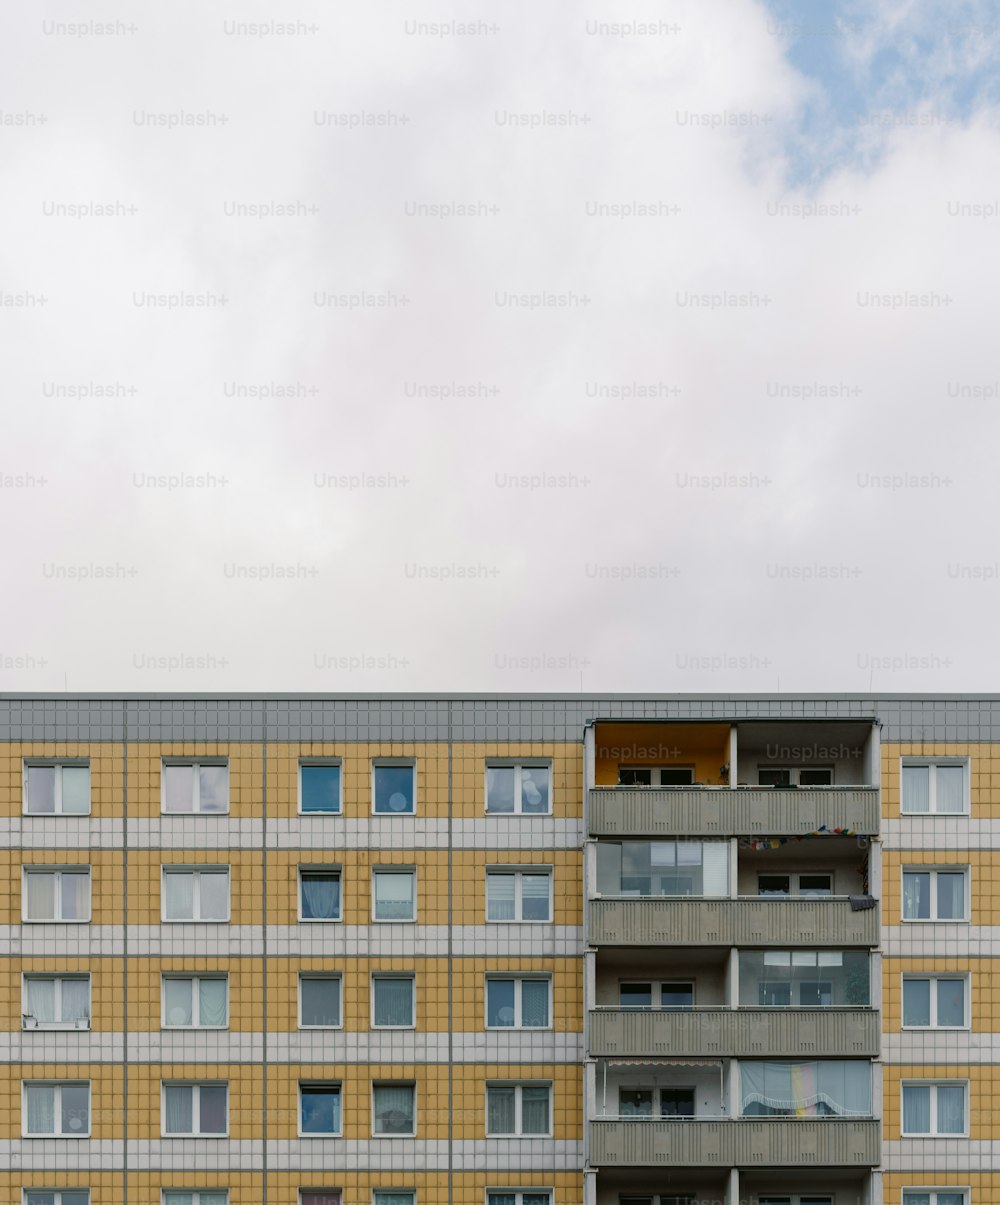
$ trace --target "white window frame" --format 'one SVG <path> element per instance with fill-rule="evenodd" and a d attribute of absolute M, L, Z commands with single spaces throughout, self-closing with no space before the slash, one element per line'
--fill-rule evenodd
<path fill-rule="evenodd" d="M 89 1187 L 78 1187 L 48 1188 L 41 1186 L 21 1189 L 21 1199 L 22 1205 L 27 1205 L 29 1194 L 47 1193 L 52 1195 L 55 1205 L 62 1205 L 63 1199 L 63 1194 L 84 1194 L 86 1199 L 86 1205 L 90 1203 L 91 1199 Z"/>
<path fill-rule="evenodd" d="M 901 1205 L 906 1205 L 906 1196 L 913 1194 L 929 1195 L 930 1200 L 929 1205 L 938 1205 L 938 1195 L 961 1195 L 964 1199 L 962 1205 L 969 1205 L 971 1192 L 971 1188 L 967 1185 L 957 1186 L 947 1186 L 941 1185 L 934 1187 L 924 1187 L 906 1184 L 901 1190 Z"/>
<path fill-rule="evenodd" d="M 900 919 L 902 924 L 966 925 L 971 924 L 971 868 L 970 864 L 910 865 L 903 864 L 900 874 L 901 895 L 900 900 Z M 939 873 L 954 874 L 961 873 L 964 877 L 964 916 L 956 918 L 940 918 L 935 915 L 938 903 L 937 890 L 937 878 Z M 905 876 L 909 873 L 930 873 L 930 916 L 926 918 L 915 917 L 909 919 L 905 914 Z"/>
<path fill-rule="evenodd" d="M 395 758 L 391 757 L 375 757 L 371 763 L 370 783 L 371 797 L 371 813 L 375 816 L 385 816 L 402 818 L 416 816 L 418 808 L 418 779 L 416 758 L 412 757 Z M 396 812 L 389 810 L 376 810 L 376 795 L 375 774 L 376 768 L 408 768 L 412 770 L 412 807 L 408 810 Z"/>
<path fill-rule="evenodd" d="M 331 1188 L 325 1189 L 321 1187 L 299 1187 L 297 1191 L 296 1205 L 302 1205 L 305 1194 L 318 1194 L 338 1197 L 342 1205 L 343 1205 L 343 1188 Z"/>
<path fill-rule="evenodd" d="M 942 1030 L 946 1032 L 959 1032 L 971 1029 L 971 978 L 969 972 L 925 972 L 914 971 L 902 973 L 901 1002 L 901 1029 L 922 1032 L 933 1030 Z M 960 981 L 964 984 L 964 1019 L 962 1024 L 957 1026 L 941 1025 L 937 1023 L 937 993 L 934 986 L 939 980 Z M 931 985 L 930 994 L 930 1024 L 926 1026 L 905 1024 L 905 985 L 907 981 L 929 981 Z"/>
<path fill-rule="evenodd" d="M 544 1194 L 548 1197 L 548 1205 L 555 1205 L 555 1197 L 554 1190 L 549 1187 L 524 1187 L 518 1188 L 496 1186 L 486 1186 L 483 1205 L 489 1205 L 491 1195 L 497 1195 L 514 1196 L 516 1205 L 524 1205 L 523 1198 L 527 1196 L 540 1196 Z"/>
<path fill-rule="evenodd" d="M 298 983 L 298 1029 L 308 1031 L 323 1031 L 343 1028 L 344 1009 L 343 990 L 343 977 L 341 973 L 309 972 L 299 972 L 297 977 Z M 306 1025 L 302 1019 L 302 1010 L 303 1000 L 302 983 L 306 980 L 317 980 L 336 983 L 337 989 L 339 1022 L 334 1025 Z"/>
<path fill-rule="evenodd" d="M 506 925 L 516 924 L 549 925 L 554 924 L 554 874 L 552 865 L 527 866 L 516 866 L 496 865 L 486 867 L 486 923 Z M 527 920 L 523 919 L 523 879 L 524 875 L 543 876 L 548 877 L 548 910 L 549 914 L 547 919 Z M 491 919 L 489 915 L 489 883 L 492 876 L 515 877 L 514 914 L 511 920 Z"/>
<path fill-rule="evenodd" d="M 209 1080 L 161 1080 L 160 1106 L 161 1124 L 161 1136 L 165 1138 L 202 1138 L 219 1139 L 228 1138 L 230 1129 L 229 1086 L 228 1081 Z M 187 1133 L 166 1131 L 166 1088 L 171 1087 L 187 1087 L 197 1091 L 192 1104 L 192 1118 L 200 1127 L 201 1117 L 200 1089 L 204 1087 L 221 1087 L 225 1087 L 225 1130 L 221 1132 L 203 1132 L 199 1128 Z"/>
<path fill-rule="evenodd" d="M 781 771 L 789 773 L 789 786 L 794 787 L 801 787 L 801 772 L 825 771 L 830 773 L 830 784 L 807 784 L 801 789 L 810 790 L 823 790 L 836 785 L 836 769 L 834 765 L 830 764 L 791 765 L 776 763 L 774 764 L 758 764 L 756 768 L 758 781 L 755 785 L 758 789 L 788 789 L 774 784 L 761 784 L 759 780 L 761 771 Z"/>
<path fill-rule="evenodd" d="M 230 1202 L 228 1189 L 218 1188 L 214 1189 L 190 1190 L 174 1187 L 170 1188 L 161 1190 L 161 1205 L 168 1205 L 168 1197 L 172 1194 L 182 1193 L 192 1197 L 192 1205 L 201 1205 L 202 1193 L 209 1195 L 223 1195 L 226 1203 Z"/>
<path fill-rule="evenodd" d="M 416 978 L 415 973 L 407 972 L 380 971 L 372 973 L 370 981 L 370 1025 L 373 1030 L 414 1030 L 416 1026 Z M 378 980 L 408 980 L 411 984 L 411 1022 L 405 1025 L 387 1025 L 377 1024 L 375 1018 L 375 985 Z"/>
<path fill-rule="evenodd" d="M 384 1080 L 380 1079 L 371 1081 L 371 1091 L 370 1096 L 371 1106 L 371 1128 L 372 1140 L 383 1139 L 412 1139 L 416 1137 L 417 1131 L 418 1108 L 417 1083 L 412 1080 Z M 393 1088 L 409 1087 L 412 1091 L 413 1109 L 413 1129 L 408 1133 L 383 1133 L 376 1130 L 376 1118 L 374 1105 L 375 1095 L 375 1089 L 380 1087 Z"/>
<path fill-rule="evenodd" d="M 836 898 L 836 875 L 834 871 L 817 868 L 805 871 L 791 872 L 778 870 L 763 870 L 757 872 L 758 888 L 758 896 L 753 898 L 784 898 L 793 899 Z M 789 881 L 789 893 L 787 897 L 759 895 L 759 882 L 761 877 L 786 877 Z M 830 881 L 830 896 L 815 896 L 810 893 L 802 894 L 801 881 L 803 877 L 827 876 Z"/>
<path fill-rule="evenodd" d="M 21 977 L 22 991 L 22 1029 L 26 1031 L 35 1030 L 48 1031 L 62 1031 L 89 1030 L 91 1026 L 92 1010 L 92 987 L 91 974 L 87 972 L 23 972 Z M 29 1026 L 26 1022 L 30 1015 L 27 1011 L 28 1005 L 28 984 L 29 980 L 54 980 L 57 985 L 55 992 L 57 1003 L 57 1011 L 61 1013 L 62 993 L 63 980 L 86 981 L 88 1003 L 85 1023 L 59 1021 L 39 1023 L 36 1019 L 34 1024 Z M 47 1191 L 42 1188 L 36 1191 Z"/>
<path fill-rule="evenodd" d="M 161 867 L 161 924 L 230 924 L 232 914 L 231 867 L 227 865 L 201 865 L 193 866 L 166 864 Z M 166 916 L 166 879 L 169 874 L 190 874 L 195 876 L 193 899 L 193 918 L 170 918 Z M 200 916 L 201 904 L 200 878 L 203 873 L 217 874 L 224 873 L 226 879 L 227 893 L 226 917 L 204 919 Z"/>
<path fill-rule="evenodd" d="M 656 1001 L 649 1006 L 649 1011 L 659 1011 L 682 1012 L 688 1009 L 662 1005 L 663 987 L 671 985 L 690 985 L 692 998 L 691 1010 L 697 1007 L 697 982 L 693 980 L 678 980 L 657 978 L 653 979 L 644 979 L 631 978 L 618 980 L 619 996 L 619 1003 L 613 1007 L 630 1012 L 640 1012 L 644 1011 L 645 1006 L 630 1006 L 621 1004 L 621 986 L 626 985 L 649 985 L 651 1000 Z M 640 1193 L 626 1195 L 645 1195 Z"/>
<path fill-rule="evenodd" d="M 53 866 L 29 864 L 22 864 L 22 924 L 55 924 L 82 925 L 91 923 L 93 909 L 93 883 L 92 868 L 88 865 L 65 865 Z M 81 918 L 64 918 L 58 915 L 50 919 L 37 919 L 27 915 L 28 902 L 27 881 L 30 874 L 45 874 L 54 876 L 56 881 L 54 895 L 57 904 L 61 907 L 62 898 L 61 887 L 61 877 L 63 873 L 85 874 L 88 880 L 88 911 L 86 916 Z"/>
<path fill-rule="evenodd" d="M 417 1193 L 415 1189 L 410 1187 L 402 1187 L 398 1189 L 382 1187 L 372 1188 L 371 1205 L 377 1205 L 378 1195 L 394 1195 L 392 1196 L 407 1194 L 411 1197 L 411 1205 L 417 1205 Z"/>
<path fill-rule="evenodd" d="M 953 1079 L 931 1080 L 925 1079 L 903 1080 L 900 1084 L 900 1132 L 902 1138 L 925 1138 L 958 1139 L 969 1136 L 970 1124 L 970 1081 Z M 963 1118 L 965 1127 L 961 1133 L 947 1132 L 939 1132 L 936 1127 L 938 1122 L 937 1091 L 938 1087 L 961 1087 L 964 1091 Z M 930 1116 L 933 1129 L 927 1132 L 914 1132 L 906 1131 L 902 1128 L 905 1123 L 905 1109 L 904 1105 L 905 1091 L 907 1087 L 927 1087 L 931 1089 L 930 1108 Z"/>
<path fill-rule="evenodd" d="M 297 918 L 300 923 L 309 924 L 343 924 L 344 908 L 344 872 L 342 866 L 305 864 L 298 867 L 297 880 Z M 315 875 L 336 876 L 339 883 L 339 905 L 338 916 L 329 918 L 315 917 L 304 917 L 303 912 L 303 875 Z"/>
<path fill-rule="evenodd" d="M 93 806 L 93 789 L 90 759 L 62 758 L 25 758 L 22 764 L 22 815 L 38 818 L 43 818 L 59 816 L 80 817 L 91 815 Z M 88 806 L 85 812 L 65 812 L 62 808 L 62 773 L 55 774 L 55 785 L 54 812 L 29 811 L 29 798 L 28 781 L 30 768 L 49 768 L 50 766 L 59 770 L 66 768 L 86 768 L 88 772 Z"/>
<path fill-rule="evenodd" d="M 508 1081 L 499 1080 L 486 1082 L 486 1094 L 485 1131 L 487 1138 L 551 1138 L 554 1116 L 553 1083 L 549 1080 L 523 1081 Z M 548 1093 L 547 1111 L 548 1129 L 543 1133 L 525 1132 L 523 1128 L 523 1088 L 546 1089 Z M 491 1089 L 509 1089 L 514 1088 L 514 1131 L 490 1131 L 489 1126 L 490 1113 L 489 1098 Z"/>
<path fill-rule="evenodd" d="M 371 916 L 373 924 L 413 924 L 417 922 L 418 887 L 416 866 L 402 866 L 380 865 L 372 868 L 371 883 Z M 412 883 L 412 915 L 407 918 L 381 918 L 376 915 L 377 898 L 376 891 L 376 876 L 381 874 L 402 876 L 406 875 L 410 876 Z"/>
<path fill-rule="evenodd" d="M 170 816 L 182 816 L 203 815 L 220 817 L 230 814 L 232 802 L 230 767 L 229 758 L 206 756 L 197 758 L 166 757 L 161 760 L 160 784 L 161 788 L 161 815 Z M 204 811 L 200 806 L 200 777 L 197 771 L 202 767 L 226 767 L 226 808 L 221 811 Z M 181 811 L 175 810 L 168 811 L 166 805 L 166 769 L 172 767 L 194 767 L 192 793 L 192 807 Z"/>
<path fill-rule="evenodd" d="M 161 977 L 161 1028 L 165 1030 L 178 1030 L 186 1032 L 197 1030 L 224 1031 L 230 1028 L 230 990 L 228 973 L 192 972 L 162 972 Z M 192 1017 L 199 1016 L 198 1024 L 193 1021 L 191 1025 L 174 1025 L 169 1023 L 166 1016 L 166 994 L 165 983 L 169 980 L 182 980 L 192 983 Z M 223 1026 L 200 1024 L 200 995 L 194 986 L 202 980 L 222 981 L 225 986 L 225 1012 L 226 1020 Z"/>
<path fill-rule="evenodd" d="M 524 816 L 529 818 L 551 816 L 553 812 L 553 785 L 552 762 L 547 758 L 534 759 L 526 758 L 515 760 L 507 760 L 500 758 L 491 758 L 486 760 L 484 767 L 484 814 L 488 816 Z M 545 812 L 525 812 L 522 807 L 522 771 L 545 769 L 549 773 L 548 795 L 548 806 Z M 512 769 L 514 773 L 514 809 L 510 812 L 494 811 L 489 808 L 489 771 L 496 769 Z"/>
<path fill-rule="evenodd" d="M 344 1092 L 342 1080 L 305 1080 L 298 1083 L 297 1098 L 297 1133 L 299 1138 L 310 1139 L 330 1139 L 343 1137 L 344 1115 Z M 331 1091 L 335 1089 L 339 1098 L 339 1129 L 329 1132 L 307 1131 L 303 1129 L 302 1103 L 303 1099 L 303 1088 L 319 1088 Z"/>
<path fill-rule="evenodd" d="M 899 806 L 901 815 L 926 818 L 939 817 L 968 817 L 971 812 L 971 759 L 967 757 L 907 757 L 900 758 L 899 769 Z M 934 769 L 940 766 L 952 768 L 957 767 L 963 769 L 963 796 L 962 809 L 957 812 L 939 812 L 936 808 L 936 774 L 929 774 L 929 798 L 927 811 L 916 811 L 905 807 L 903 780 L 903 769 L 913 767 L 927 767 Z"/>
<path fill-rule="evenodd" d="M 671 765 L 622 764 L 617 767 L 618 775 L 623 771 L 650 771 L 651 784 L 632 784 L 622 785 L 621 789 L 629 790 L 670 789 L 682 790 L 694 787 L 696 779 L 696 765 Z M 662 771 L 689 771 L 691 776 L 690 782 L 686 784 L 662 784 Z"/>
<path fill-rule="evenodd" d="M 327 758 L 317 757 L 301 757 L 298 764 L 297 781 L 297 815 L 309 817 L 338 816 L 343 815 L 344 777 L 344 771 L 342 759 L 338 757 Z M 303 811 L 303 794 L 302 773 L 303 769 L 312 767 L 325 768 L 336 768 L 340 770 L 338 796 L 336 809 L 323 811 Z"/>
<path fill-rule="evenodd" d="M 553 985 L 552 976 L 547 974 L 525 974 L 498 972 L 489 972 L 485 975 L 484 998 L 484 1029 L 493 1032 L 504 1032 L 512 1030 L 523 1030 L 529 1032 L 540 1032 L 551 1031 L 553 1026 Z M 507 1026 L 489 1025 L 489 1010 L 488 985 L 491 980 L 500 981 L 514 981 L 514 1024 Z M 522 986 L 525 981 L 546 983 L 547 989 L 547 1004 L 548 1024 L 544 1026 L 523 1026 Z"/>
<path fill-rule="evenodd" d="M 22 1137 L 33 1139 L 67 1138 L 76 1139 L 85 1139 L 91 1136 L 93 1116 L 91 1081 L 78 1079 L 62 1080 L 40 1079 L 22 1080 L 21 1103 Z M 84 1131 L 74 1132 L 30 1133 L 27 1127 L 27 1092 L 29 1087 L 52 1087 L 56 1093 L 53 1112 L 54 1119 L 59 1120 L 62 1114 L 61 1099 L 61 1090 L 64 1086 L 71 1087 L 85 1086 L 87 1090 L 87 1126 Z"/>

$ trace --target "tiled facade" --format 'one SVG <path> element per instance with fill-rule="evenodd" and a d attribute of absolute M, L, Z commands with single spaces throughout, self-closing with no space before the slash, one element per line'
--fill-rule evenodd
<path fill-rule="evenodd" d="M 987 697 L 269 697 L 0 698 L 0 1205 L 61 1205 L 59 1194 L 88 1189 L 90 1205 L 218 1203 L 339 1201 L 351 1205 L 546 1205 L 759 1205 L 960 1205 L 1000 1205 L 1000 1130 L 994 1121 L 1000 1002 L 991 972 L 1000 951 L 1000 890 L 995 873 L 1000 802 L 1000 700 Z M 165 767 L 196 762 L 227 767 L 227 806 L 215 813 L 172 813 L 165 804 Z M 72 814 L 28 814 L 25 771 L 54 765 L 89 766 L 89 806 Z M 487 764 L 544 769 L 549 801 L 534 814 L 491 813 L 487 805 Z M 940 815 L 906 806 L 901 767 L 916 765 L 962 767 L 965 807 Z M 226 977 L 223 1024 L 169 1026 L 165 983 Z M 492 980 L 548 983 L 545 1024 L 490 1026 L 486 993 Z M 928 1027 L 904 1024 L 924 980 L 962 981 L 966 1024 Z M 374 916 L 373 872 L 412 871 L 417 895 L 414 920 Z M 532 1107 L 522 1089 L 548 1087 L 547 1121 L 511 1135 L 490 1132 L 489 1086 L 523 1116 Z M 339 813 L 302 813 L 300 765 L 339 766 Z M 69 1001 L 81 976 L 90 976 L 87 1015 L 59 1027 L 30 1013 L 27 990 Z M 373 807 L 374 766 L 413 766 L 413 797 L 398 814 Z M 516 912 L 549 874 L 546 915 L 498 920 L 487 911 L 487 878 L 500 875 Z M 300 977 L 336 977 L 336 1021 L 302 1025 Z M 412 1013 L 401 1024 L 377 1025 L 373 993 L 383 977 L 412 980 Z M 164 868 L 179 872 L 169 891 L 206 902 L 228 871 L 226 915 L 175 919 Z M 331 1133 L 303 1133 L 302 1087 L 336 1096 Z M 167 1132 L 187 1110 L 209 1117 L 219 1084 L 228 1089 L 222 1129 L 189 1136 Z M 413 1109 L 414 1133 L 376 1133 L 377 1099 Z M 307 917 L 301 875 L 324 875 L 318 898 L 333 913 Z M 904 1083 L 910 1128 L 926 1104 L 946 1132 L 911 1134 L 904 1124 Z M 911 915 L 923 891 L 943 916 Z M 85 1109 L 66 1103 L 80 1084 L 90 1087 Z M 221 997 L 213 988 L 198 1007 L 209 1015 Z M 89 869 L 89 900 L 73 877 Z"/>

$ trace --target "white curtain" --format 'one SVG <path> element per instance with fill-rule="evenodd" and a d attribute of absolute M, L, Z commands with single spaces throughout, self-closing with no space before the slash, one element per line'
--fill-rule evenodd
<path fill-rule="evenodd" d="M 199 777 L 200 811 L 212 813 L 225 812 L 228 807 L 228 767 L 224 765 L 201 765 L 199 769 Z"/>
<path fill-rule="evenodd" d="M 90 809 L 90 771 L 88 766 L 67 766 L 62 768 L 62 812 L 68 814 L 87 814 Z"/>
<path fill-rule="evenodd" d="M 938 813 L 958 814 L 964 810 L 964 766 L 937 766 L 936 771 L 936 809 Z"/>
<path fill-rule="evenodd" d="M 55 1132 L 55 1088 L 50 1085 L 28 1085 L 25 1091 L 27 1130 L 28 1134 L 51 1134 Z"/>
<path fill-rule="evenodd" d="M 902 795 L 903 809 L 908 812 L 928 812 L 930 805 L 930 766 L 904 766 L 902 770 Z"/>
<path fill-rule="evenodd" d="M 929 1086 L 921 1085 L 903 1086 L 903 1134 L 925 1134 L 930 1133 L 930 1100 L 931 1091 Z"/>
<path fill-rule="evenodd" d="M 170 812 L 191 812 L 193 804 L 194 766 L 169 765 L 164 767 L 165 785 L 165 811 Z"/>
<path fill-rule="evenodd" d="M 55 812 L 55 782 L 56 766 L 29 766 L 27 772 L 28 812 L 35 814 L 49 814 Z"/>
<path fill-rule="evenodd" d="M 193 1088 L 188 1085 L 167 1085 L 164 1091 L 165 1115 L 165 1129 L 168 1134 L 189 1134 L 193 1132 Z"/>
<path fill-rule="evenodd" d="M 189 872 L 167 872 L 164 877 L 166 900 L 165 915 L 168 920 L 190 920 L 194 918 L 194 875 Z"/>
<path fill-rule="evenodd" d="M 521 1089 L 522 1095 L 522 1133 L 527 1134 L 547 1134 L 549 1129 L 549 1090 L 548 1086 L 530 1087 L 525 1086 Z"/>
<path fill-rule="evenodd" d="M 331 875 L 319 877 L 312 875 L 303 875 L 301 880 L 302 902 L 302 916 L 308 919 L 338 919 L 340 911 L 340 882 L 338 877 Z"/>
<path fill-rule="evenodd" d="M 744 1062 L 740 1064 L 742 1096 L 742 1112 L 747 1115 L 842 1116 L 871 1116 L 871 1064 L 858 1061 L 832 1061 L 777 1063 L 765 1062 Z"/>
<path fill-rule="evenodd" d="M 208 978 L 199 980 L 199 1002 L 200 1022 L 202 1026 L 216 1026 L 220 1027 L 226 1025 L 226 981 L 222 979 L 213 979 Z"/>
<path fill-rule="evenodd" d="M 532 874 L 524 873 L 522 877 L 522 919 L 528 921 L 549 920 L 551 916 L 551 876 L 544 874 Z"/>
<path fill-rule="evenodd" d="M 340 1205 L 341 1198 L 339 1192 L 302 1192 L 301 1197 L 301 1205 Z M 412 1205 L 412 1194 L 375 1193 L 375 1205 Z"/>
<path fill-rule="evenodd" d="M 930 872 L 904 872 L 903 879 L 903 914 L 905 919 L 930 919 Z"/>
<path fill-rule="evenodd" d="M 376 1132 L 383 1134 L 411 1134 L 414 1130 L 413 1118 L 414 1090 L 411 1086 L 380 1085 L 374 1088 L 374 1110 L 376 1126 Z"/>
<path fill-rule="evenodd" d="M 164 1205 L 194 1205 L 194 1194 L 185 1192 L 167 1192 L 164 1197 Z"/>
<path fill-rule="evenodd" d="M 27 915 L 30 920 L 55 920 L 55 874 L 50 872 L 31 872 L 26 874 Z"/>
<path fill-rule="evenodd" d="M 413 980 L 408 978 L 384 978 L 380 977 L 373 980 L 374 996 L 374 1021 L 375 1025 L 394 1026 L 409 1026 L 413 1024 Z"/>
<path fill-rule="evenodd" d="M 965 877 L 963 873 L 937 872 L 937 919 L 962 919 L 965 914 Z"/>
<path fill-rule="evenodd" d="M 79 920 L 87 918 L 90 911 L 90 874 L 83 872 L 64 872 L 61 875 L 62 908 L 61 919 L 68 920 Z"/>
<path fill-rule="evenodd" d="M 192 1000 L 192 981 L 188 979 L 180 979 L 168 978 L 163 981 L 164 989 L 164 1010 L 166 1023 L 171 1026 L 189 1026 L 193 1023 Z"/>
<path fill-rule="evenodd" d="M 703 891 L 704 896 L 717 896 L 726 897 L 730 896 L 729 877 L 729 845 L 725 842 L 711 842 L 702 845 Z"/>
<path fill-rule="evenodd" d="M 82 978 L 63 978 L 61 982 L 61 1020 L 68 1023 L 75 1022 L 84 1018 L 89 1010 L 89 980 Z"/>
<path fill-rule="evenodd" d="M 515 919 L 515 876 L 511 874 L 490 873 L 487 877 L 488 913 L 487 920 L 492 921 L 510 921 Z"/>
<path fill-rule="evenodd" d="M 515 1088 L 511 1086 L 496 1086 L 488 1088 L 488 1112 L 487 1129 L 489 1134 L 513 1134 L 515 1130 Z"/>
<path fill-rule="evenodd" d="M 55 981 L 51 979 L 27 979 L 27 1013 L 34 1017 L 38 1023 L 52 1023 L 56 1020 L 55 1005 Z"/>
<path fill-rule="evenodd" d="M 963 1086 L 957 1085 L 945 1085 L 937 1087 L 938 1132 L 944 1134 L 962 1134 L 965 1129 L 965 1090 Z"/>
<path fill-rule="evenodd" d="M 549 985 L 547 981 L 535 980 L 524 980 L 521 985 L 522 999 L 522 1025 L 526 1027 L 547 1027 L 549 1023 L 548 1008 Z"/>
<path fill-rule="evenodd" d="M 414 876 L 411 872 L 375 872 L 375 883 L 376 920 L 409 920 L 414 916 L 413 900 Z"/>
<path fill-rule="evenodd" d="M 229 877 L 227 872 L 200 872 L 199 877 L 200 903 L 199 916 L 200 920 L 224 920 L 228 917 Z"/>

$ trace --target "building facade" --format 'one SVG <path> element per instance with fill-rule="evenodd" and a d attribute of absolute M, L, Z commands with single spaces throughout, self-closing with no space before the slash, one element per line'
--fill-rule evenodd
<path fill-rule="evenodd" d="M 0 909 L 0 1205 L 772 1205 L 985 1205 L 999 1198 L 1000 1125 L 991 1118 L 997 1030 L 992 982 L 1000 899 L 994 873 L 1000 782 L 992 783 L 993 749 L 1000 749 L 1000 698 L 957 696 L 372 696 L 128 696 L 0 697 L 0 845 L 8 866 Z"/>

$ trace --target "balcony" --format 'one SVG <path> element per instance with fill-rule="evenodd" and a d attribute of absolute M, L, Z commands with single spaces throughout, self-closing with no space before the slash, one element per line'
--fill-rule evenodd
<path fill-rule="evenodd" d="M 735 899 L 671 898 L 605 898 L 588 900 L 587 942 L 595 946 L 660 946 L 685 947 L 730 946 L 774 946 L 779 948 L 826 947 L 877 947 L 880 939 L 879 906 L 854 911 L 848 898 L 763 898 L 755 896 Z"/>
<path fill-rule="evenodd" d="M 782 789 L 767 787 L 665 789 L 616 787 L 595 788 L 589 792 L 589 831 L 592 836 L 669 836 L 673 835 L 721 837 L 740 836 L 802 836 L 825 829 L 843 829 L 854 835 L 876 836 L 879 831 L 880 808 L 878 788 L 865 786 Z"/>
<path fill-rule="evenodd" d="M 794 1009 L 790 1008 L 711 1008 L 672 1010 L 603 1008 L 590 1011 L 589 1054 L 595 1057 L 620 1057 L 665 1056 L 681 1051 L 693 1057 L 793 1058 L 798 1057 L 878 1057 L 879 1048 L 879 1012 L 865 1008 Z"/>
<path fill-rule="evenodd" d="M 880 1163 L 880 1124 L 877 1120 L 830 1118 L 817 1119 L 761 1118 L 692 1118 L 677 1120 L 631 1119 L 602 1119 L 590 1121 L 590 1166 L 762 1167 L 835 1166 L 875 1167 Z"/>

